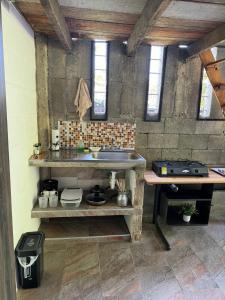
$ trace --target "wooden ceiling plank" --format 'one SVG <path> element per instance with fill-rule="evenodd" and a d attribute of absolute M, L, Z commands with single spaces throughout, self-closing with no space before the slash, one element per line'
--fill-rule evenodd
<path fill-rule="evenodd" d="M 138 14 L 122 13 L 111 11 L 106 11 L 90 9 L 67 7 L 62 6 L 61 9 L 64 16 L 64 17 L 77 19 L 78 20 L 86 20 L 93 21 L 106 22 L 124 24 L 129 24 L 134 25 L 140 15 Z"/>
<path fill-rule="evenodd" d="M 90 40 L 94 40 L 96 39 L 108 41 L 114 40 L 118 40 L 123 41 L 123 40 L 128 38 L 128 35 L 120 34 L 114 34 L 98 32 L 84 31 L 80 30 L 75 33 L 73 33 L 70 35 L 74 38 L 85 39 Z"/>
<path fill-rule="evenodd" d="M 40 0 L 40 1 L 43 6 L 51 24 L 52 24 L 58 37 L 65 49 L 70 50 L 72 49 L 72 45 L 71 40 L 70 33 L 65 20 L 61 12 L 60 7 L 57 0 Z"/>
<path fill-rule="evenodd" d="M 195 40 L 193 39 L 198 39 L 203 36 L 205 32 L 189 30 L 182 30 L 167 28 L 153 27 L 150 33 L 145 36 L 153 39 L 159 37 L 163 37 L 168 38 L 172 37 L 173 38 L 187 38 L 185 37 Z"/>
<path fill-rule="evenodd" d="M 164 27 L 178 29 L 183 30 L 181 29 L 187 30 L 206 31 L 210 31 L 222 24 L 222 22 L 208 21 L 204 21 L 200 20 L 200 21 L 193 20 L 189 20 L 177 19 L 165 17 L 160 17 L 156 22 L 155 26 L 160 27 Z"/>
<path fill-rule="evenodd" d="M 201 38 L 195 42 L 189 45 L 188 50 L 188 57 L 186 58 L 199 54 L 204 51 L 210 48 L 211 48 L 222 41 L 225 40 L 225 24 L 222 24 L 217 28 L 205 35 Z"/>
<path fill-rule="evenodd" d="M 138 47 L 143 41 L 145 37 L 151 30 L 157 20 L 162 14 L 168 6 L 170 4 L 171 0 L 148 0 L 144 8 L 140 17 L 136 23 L 133 31 L 128 40 L 127 48 L 127 52 L 128 56 L 130 56 L 135 53 L 135 52 Z"/>
<path fill-rule="evenodd" d="M 79 20 L 71 18 L 66 18 L 66 21 L 68 25 L 68 27 L 71 33 L 74 32 L 81 30 L 86 31 L 93 31 L 101 32 L 99 31 L 110 33 L 124 33 L 128 35 L 132 32 L 134 25 L 125 24 L 124 23 L 122 27 L 121 24 L 105 22 L 88 21 L 84 20 Z"/>
<path fill-rule="evenodd" d="M 25 15 L 29 14 L 30 15 L 44 16 L 45 15 L 45 11 L 43 7 L 40 3 L 33 3 L 21 1 L 16 1 L 15 4 L 18 9 Z"/>

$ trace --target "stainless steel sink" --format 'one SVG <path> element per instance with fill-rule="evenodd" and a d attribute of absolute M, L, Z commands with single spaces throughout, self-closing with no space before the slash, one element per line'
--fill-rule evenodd
<path fill-rule="evenodd" d="M 80 153 L 73 150 L 74 149 L 68 150 L 63 149 L 59 151 L 49 151 L 49 152 L 46 158 L 46 162 L 96 162 L 113 163 L 111 162 L 118 163 L 143 163 L 144 159 L 137 153 L 135 151 L 125 152 L 117 152 L 113 151 L 105 152 Z"/>
<path fill-rule="evenodd" d="M 136 160 L 139 158 L 138 154 L 137 154 L 134 152 L 93 152 L 92 154 L 92 158 L 98 160 L 109 160 L 113 161 L 114 160 L 119 161 Z"/>

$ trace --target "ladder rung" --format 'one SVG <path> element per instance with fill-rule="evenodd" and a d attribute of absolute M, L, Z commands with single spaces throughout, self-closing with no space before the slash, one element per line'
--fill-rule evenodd
<path fill-rule="evenodd" d="M 222 59 L 208 63 L 206 66 L 207 67 L 214 67 L 214 66 L 219 64 L 225 62 L 225 58 Z"/>
<path fill-rule="evenodd" d="M 221 84 L 219 85 L 215 85 L 214 88 L 216 90 L 225 90 L 225 84 Z"/>

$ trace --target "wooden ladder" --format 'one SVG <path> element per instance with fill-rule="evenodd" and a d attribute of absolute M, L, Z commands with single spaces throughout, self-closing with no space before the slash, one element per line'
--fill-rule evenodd
<path fill-rule="evenodd" d="M 225 58 L 216 61 L 210 49 L 208 49 L 199 54 L 200 58 L 205 69 L 210 82 L 212 86 L 216 97 L 220 104 L 222 111 L 225 117 L 225 81 L 223 76 L 219 68 L 219 64 L 225 62 Z"/>

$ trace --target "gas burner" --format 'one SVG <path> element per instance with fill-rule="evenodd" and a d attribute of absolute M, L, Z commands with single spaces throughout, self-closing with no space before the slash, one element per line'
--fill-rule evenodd
<path fill-rule="evenodd" d="M 152 168 L 158 176 L 208 176 L 208 167 L 203 164 L 197 161 L 192 161 L 186 160 L 182 161 L 180 160 L 174 161 L 170 161 L 167 160 L 163 161 L 153 161 Z"/>

